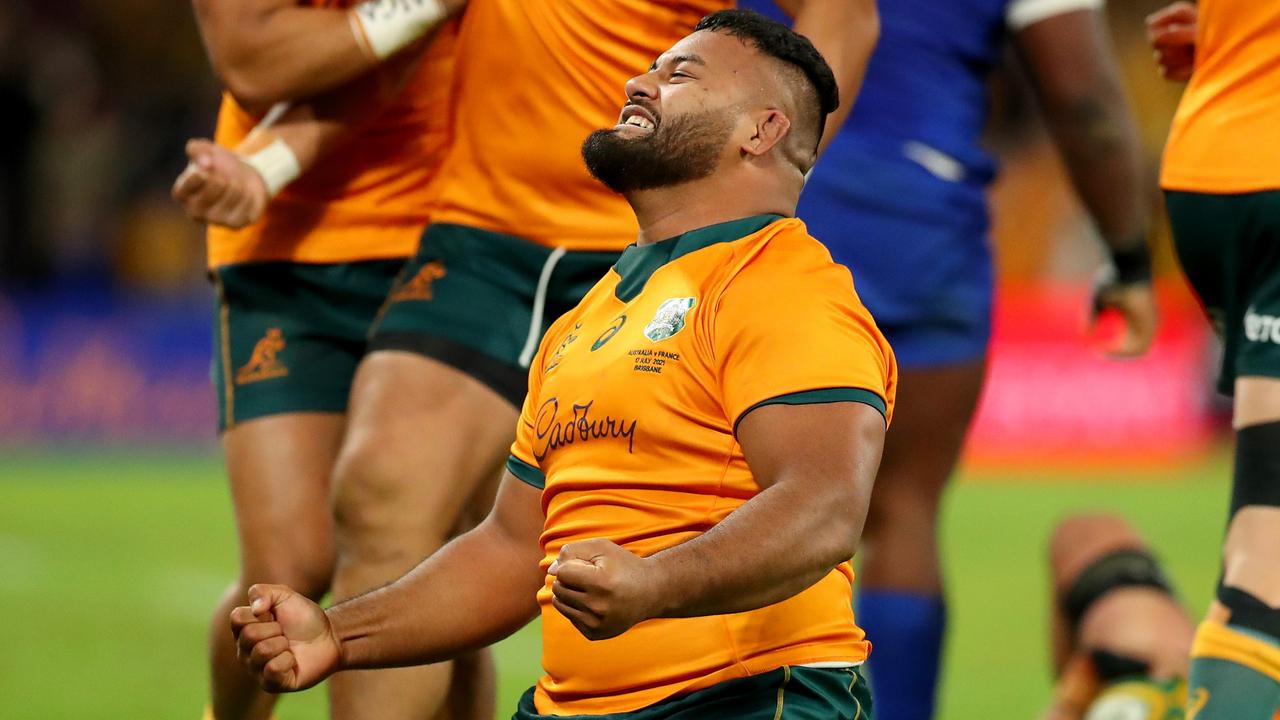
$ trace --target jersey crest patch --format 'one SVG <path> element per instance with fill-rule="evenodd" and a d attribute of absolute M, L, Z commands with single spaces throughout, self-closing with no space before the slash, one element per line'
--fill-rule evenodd
<path fill-rule="evenodd" d="M 665 301 L 660 305 L 653 319 L 644 329 L 644 334 L 649 340 L 656 342 L 669 338 L 685 327 L 685 319 L 687 312 L 695 306 L 697 300 L 691 296 L 684 298 L 672 298 Z"/>

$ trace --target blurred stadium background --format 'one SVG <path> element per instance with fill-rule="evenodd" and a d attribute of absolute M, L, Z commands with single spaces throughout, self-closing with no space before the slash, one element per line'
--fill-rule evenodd
<path fill-rule="evenodd" d="M 183 166 L 183 142 L 211 133 L 218 94 L 186 3 L 149 0 L 8 0 L 0 5 L 0 506 L 0 714 L 9 718 L 196 718 L 205 699 L 203 636 L 207 616 L 235 568 L 234 528 L 216 444 L 214 395 L 208 381 L 211 310 L 200 231 L 167 199 L 168 186 Z M 946 517 L 944 549 L 951 578 L 953 630 L 943 691 L 943 719 L 1032 717 L 1048 694 L 1046 537 L 1055 519 L 1074 509 L 1110 509 L 1128 515 L 1163 555 L 1194 614 L 1203 611 L 1218 569 L 1217 554 L 1228 490 L 1226 407 L 1212 395 L 1213 340 L 1176 272 L 1154 185 L 1155 169 L 1179 89 L 1158 80 L 1142 35 L 1142 19 L 1160 0 L 1123 0 L 1107 11 L 1145 141 L 1152 184 L 1163 325 L 1154 352 L 1138 362 L 1105 361 L 1086 329 L 1087 286 L 1103 255 L 1067 186 L 1022 79 L 1012 70 L 996 75 L 990 143 L 1005 164 L 993 201 L 1000 288 L 989 386 Z M 502 708 L 507 711 L 538 673 L 537 634 L 528 628 L 499 648 Z M 323 692 L 311 692 L 282 704 L 280 718 L 323 718 Z"/>

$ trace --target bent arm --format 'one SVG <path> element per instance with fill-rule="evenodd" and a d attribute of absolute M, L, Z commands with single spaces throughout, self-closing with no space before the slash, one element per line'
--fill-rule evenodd
<path fill-rule="evenodd" d="M 275 103 L 309 96 L 334 88 L 355 78 L 376 66 L 382 58 L 371 46 L 365 29 L 355 10 L 309 7 L 292 0 L 193 0 L 198 25 L 215 71 L 231 94 L 246 108 L 259 111 Z M 431 29 L 433 22 L 406 28 L 405 33 L 419 37 Z M 461 7 L 465 0 L 441 0 L 444 13 L 453 12 Z M 422 2 L 412 2 L 401 4 L 415 10 Z M 411 24 L 415 19 L 411 17 L 402 21 Z M 375 0 L 370 7 L 380 4 Z"/>
<path fill-rule="evenodd" d="M 1127 253 L 1145 253 L 1149 216 L 1148 195 L 1143 179 L 1141 153 L 1134 121 L 1123 93 L 1118 70 L 1100 11 L 1084 9 L 1047 17 L 1020 30 L 1014 40 L 1043 108 L 1045 119 L 1065 161 L 1072 183 L 1113 255 L 1119 260 Z"/>
<path fill-rule="evenodd" d="M 837 565 L 852 558 L 860 539 L 884 443 L 885 419 L 878 410 L 862 403 L 841 402 L 810 405 L 766 405 L 750 412 L 739 424 L 738 435 L 749 466 L 763 490 L 710 530 L 689 541 L 651 556 L 648 560 L 666 603 L 656 615 L 662 617 L 688 617 L 743 612 L 783 601 L 821 580 Z"/>
<path fill-rule="evenodd" d="M 539 540 L 543 525 L 539 491 L 507 474 L 504 478 L 493 512 L 476 528 L 451 542 L 394 583 L 334 606 L 327 611 L 334 633 L 341 645 L 341 669 L 392 667 L 441 661 L 500 640 L 528 623 L 537 613 L 536 592 L 543 586 L 545 576 L 539 566 L 542 556 Z"/>

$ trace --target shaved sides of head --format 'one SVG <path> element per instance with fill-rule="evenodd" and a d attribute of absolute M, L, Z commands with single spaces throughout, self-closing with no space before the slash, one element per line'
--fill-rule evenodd
<path fill-rule="evenodd" d="M 825 60 L 808 39 L 785 26 L 750 10 L 730 9 L 706 15 L 695 28 L 695 32 L 703 30 L 724 33 L 742 40 L 773 60 L 774 74 L 785 96 L 779 99 L 785 101 L 792 123 L 791 137 L 787 143 L 787 155 L 806 173 L 816 157 L 816 152 L 827 116 L 839 107 L 839 92 L 833 72 Z"/>

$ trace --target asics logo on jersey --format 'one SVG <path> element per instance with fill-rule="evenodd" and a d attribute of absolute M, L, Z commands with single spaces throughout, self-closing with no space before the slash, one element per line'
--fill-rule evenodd
<path fill-rule="evenodd" d="M 591 412 L 594 401 L 572 404 L 568 417 L 562 419 L 559 415 L 560 404 L 557 398 L 551 398 L 541 403 L 535 421 L 535 434 L 538 442 L 533 454 L 540 463 L 552 450 L 579 442 L 584 443 L 602 439 L 612 439 L 627 440 L 627 453 L 633 452 L 637 421 L 613 418 L 607 415 L 600 417 L 592 417 Z"/>
<path fill-rule="evenodd" d="M 624 314 L 615 319 L 611 325 L 597 338 L 589 350 L 594 352 L 611 340 L 621 329 L 626 324 L 627 316 Z"/>
<path fill-rule="evenodd" d="M 282 329 L 278 327 L 268 328 L 265 335 L 255 345 L 249 361 L 237 370 L 234 382 L 238 385 L 286 376 L 289 371 L 278 356 L 286 345 Z"/>

